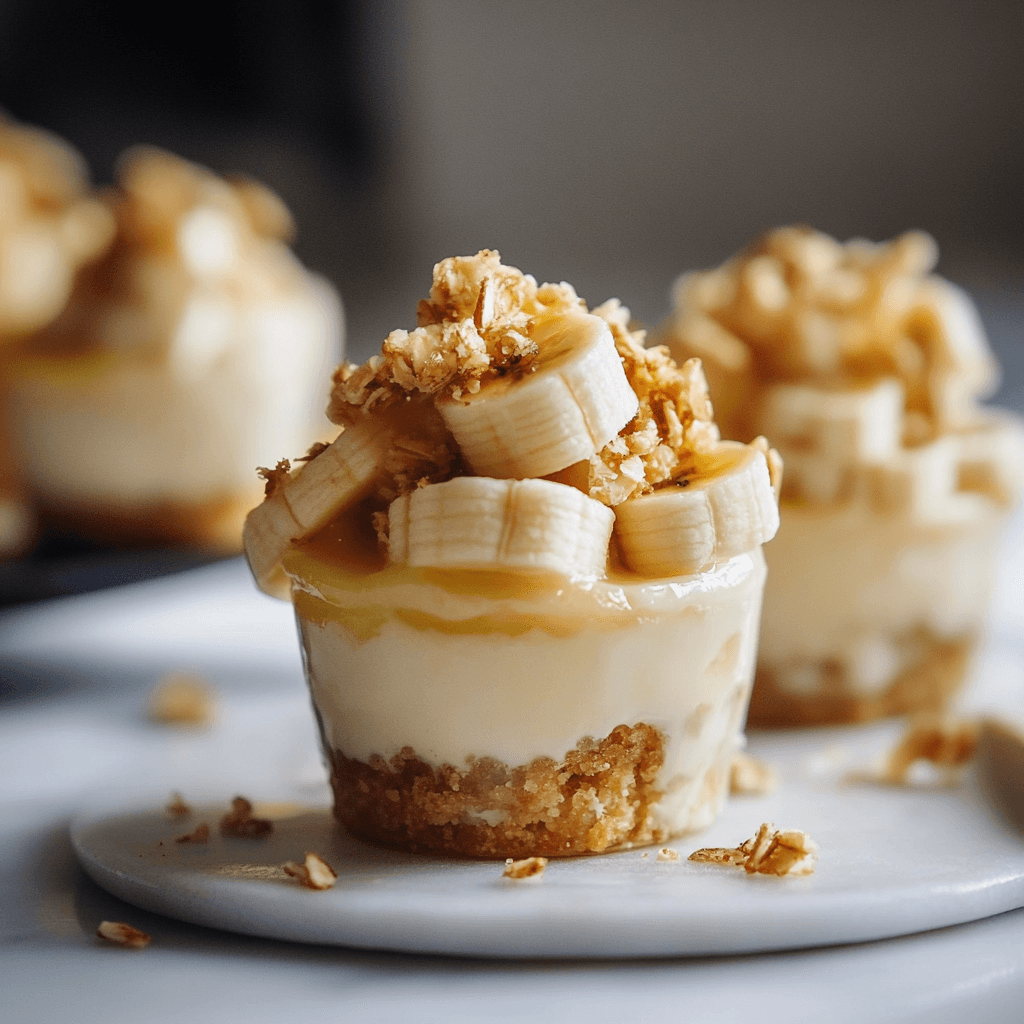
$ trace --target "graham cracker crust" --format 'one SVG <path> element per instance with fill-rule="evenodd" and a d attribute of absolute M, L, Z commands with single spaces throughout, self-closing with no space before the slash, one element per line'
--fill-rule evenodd
<path fill-rule="evenodd" d="M 921 657 L 896 675 L 885 689 L 877 693 L 865 694 L 847 686 L 843 664 L 837 660 L 827 660 L 817 665 L 821 687 L 814 693 L 795 692 L 780 685 L 775 672 L 765 665 L 758 664 L 747 722 L 748 727 L 767 728 L 860 723 L 882 718 L 925 712 L 942 712 L 963 684 L 977 640 L 974 635 L 952 640 L 942 640 L 921 629 L 914 639 L 926 648 Z"/>
<path fill-rule="evenodd" d="M 130 547 L 150 544 L 199 545 L 229 555 L 242 550 L 241 534 L 245 516 L 260 497 L 245 497 L 220 497 L 194 503 L 174 501 L 144 502 L 99 502 L 74 499 L 58 502 L 42 499 L 39 504 L 39 513 L 43 524 L 64 533 L 117 547 Z"/>
<path fill-rule="evenodd" d="M 624 844 L 643 845 L 666 840 L 664 831 L 653 828 L 647 808 L 662 796 L 653 786 L 663 762 L 663 740 L 658 730 L 641 723 L 631 727 L 620 725 L 602 740 L 584 739 L 559 763 L 547 757 L 513 768 L 493 758 L 479 758 L 463 770 L 447 765 L 434 769 L 407 747 L 388 762 L 375 754 L 367 764 L 335 751 L 329 752 L 335 816 L 353 835 L 377 844 L 416 852 L 433 851 L 478 858 L 558 857 L 599 853 Z"/>

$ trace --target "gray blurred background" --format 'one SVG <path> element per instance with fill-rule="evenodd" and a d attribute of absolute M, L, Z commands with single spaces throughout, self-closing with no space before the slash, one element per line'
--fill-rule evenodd
<path fill-rule="evenodd" d="M 837 235 L 885 238 L 909 227 L 925 227 L 939 239 L 945 273 L 990 296 L 1019 293 L 1024 265 L 1024 5 L 1017 0 L 859 0 L 548 2 L 541 0 L 387 0 L 206 3 L 202 7 L 35 0 L 0 0 L 0 104 L 67 137 L 85 153 L 99 181 L 110 180 L 117 154 L 136 141 L 162 145 L 221 171 L 246 170 L 276 187 L 297 215 L 300 256 L 334 280 L 348 304 L 353 356 L 367 356 L 391 328 L 410 325 L 436 259 L 489 246 L 540 279 L 568 279 L 594 304 L 615 293 L 649 324 L 666 314 L 669 281 L 684 268 L 716 264 L 762 228 L 801 220 Z"/>

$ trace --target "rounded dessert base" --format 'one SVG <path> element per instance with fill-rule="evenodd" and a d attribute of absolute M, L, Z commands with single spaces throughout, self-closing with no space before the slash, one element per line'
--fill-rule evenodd
<path fill-rule="evenodd" d="M 775 670 L 763 664 L 758 665 L 747 721 L 748 728 L 779 728 L 860 723 L 903 715 L 943 711 L 964 685 L 976 646 L 976 637 L 969 637 L 951 640 L 933 639 L 920 659 L 894 676 L 884 688 L 875 693 L 863 693 L 847 685 L 841 665 L 835 661 L 825 661 L 807 668 L 820 685 L 812 692 L 795 691 L 784 686 Z"/>
<path fill-rule="evenodd" d="M 697 798 L 672 830 L 656 826 L 651 807 L 665 795 L 654 787 L 663 763 L 663 738 L 656 729 L 642 724 L 618 727 L 600 741 L 584 740 L 560 762 L 544 757 L 514 769 L 492 758 L 477 759 L 461 771 L 450 765 L 434 768 L 407 748 L 388 762 L 376 757 L 366 763 L 329 751 L 335 817 L 352 835 L 378 845 L 413 852 L 440 852 L 471 858 L 580 856 L 648 845 L 706 828 L 718 816 L 726 796 L 733 745 L 698 779 Z"/>

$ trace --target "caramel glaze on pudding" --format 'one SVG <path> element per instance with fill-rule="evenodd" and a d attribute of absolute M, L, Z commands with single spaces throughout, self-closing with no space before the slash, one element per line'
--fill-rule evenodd
<path fill-rule="evenodd" d="M 576 855 L 656 842 L 710 825 L 721 808 L 747 705 L 765 569 L 760 552 L 740 555 L 702 574 L 663 580 L 642 579 L 618 568 L 602 580 L 571 581 L 553 574 L 443 571 L 386 565 L 358 507 L 286 556 L 307 671 L 335 794 L 335 815 L 352 833 L 372 841 L 413 850 L 434 848 L 469 856 Z"/>

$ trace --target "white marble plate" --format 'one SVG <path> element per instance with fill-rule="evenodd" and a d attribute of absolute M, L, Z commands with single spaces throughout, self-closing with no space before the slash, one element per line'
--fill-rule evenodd
<path fill-rule="evenodd" d="M 268 840 L 225 840 L 214 831 L 208 846 L 184 847 L 172 841 L 201 819 L 214 825 L 232 793 L 183 822 L 169 821 L 161 810 L 166 791 L 131 807 L 97 807 L 78 816 L 71 833 L 81 864 L 96 882 L 127 902 L 183 920 L 246 934 L 297 941 L 427 953 L 506 957 L 623 957 L 744 953 L 880 939 L 962 923 L 1024 906 L 1024 837 L 1002 820 L 971 773 L 955 788 L 896 789 L 844 783 L 844 774 L 885 751 L 897 729 L 888 726 L 755 736 L 750 749 L 780 770 L 784 785 L 769 797 L 734 799 L 709 833 L 671 843 L 680 854 L 679 862 L 658 862 L 656 849 L 551 862 L 541 879 L 518 883 L 502 879 L 501 862 L 467 862 L 384 851 L 362 844 L 333 829 L 327 808 L 277 808 L 275 833 Z M 766 820 L 807 831 L 820 845 L 819 869 L 809 878 L 748 876 L 739 869 L 689 863 L 684 858 L 697 846 L 738 844 Z M 319 852 L 340 875 L 336 888 L 321 893 L 302 888 L 279 869 L 284 860 L 301 859 L 307 849 Z"/>

